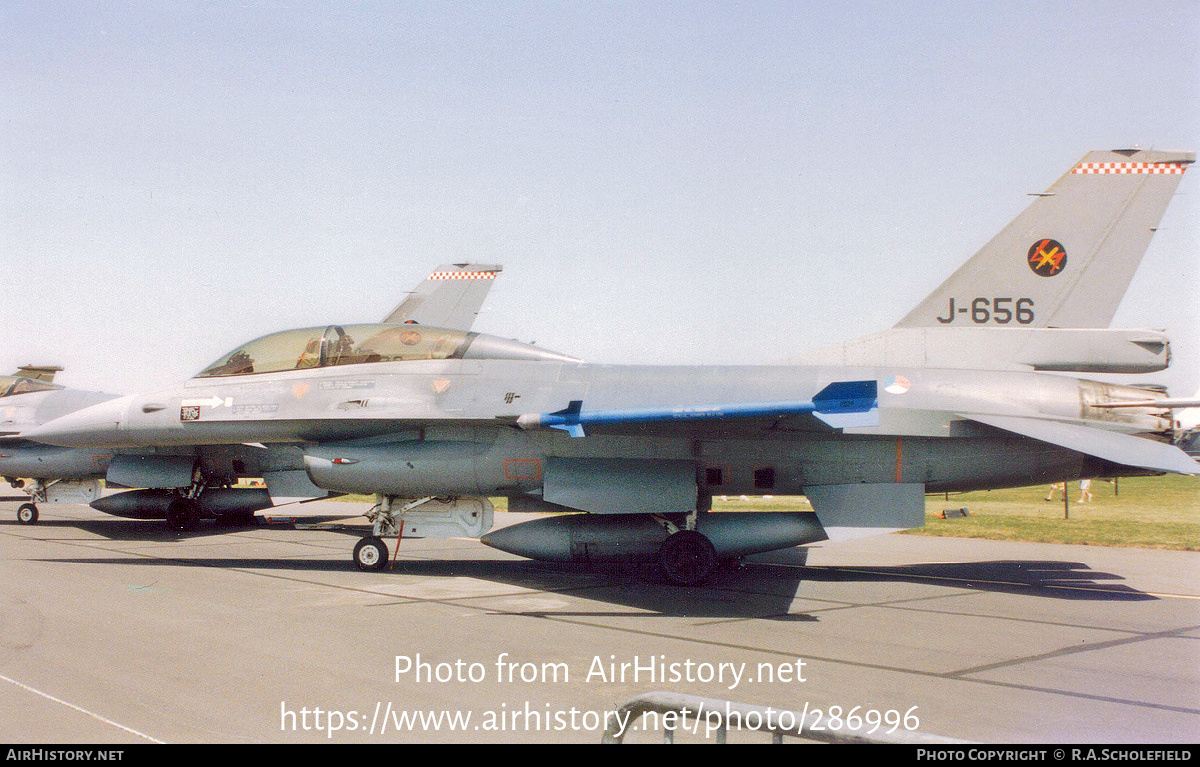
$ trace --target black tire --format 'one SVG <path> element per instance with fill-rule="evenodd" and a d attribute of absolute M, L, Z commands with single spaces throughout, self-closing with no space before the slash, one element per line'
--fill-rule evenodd
<path fill-rule="evenodd" d="M 35 504 L 29 503 L 25 503 L 20 505 L 17 511 L 17 519 L 20 524 L 32 525 L 37 523 L 39 518 L 39 512 Z"/>
<path fill-rule="evenodd" d="M 659 562 L 668 580 L 673 584 L 688 586 L 696 585 L 710 576 L 716 568 L 717 560 L 714 547 L 707 537 L 695 531 L 683 530 L 670 535 L 663 543 L 659 552 Z"/>
<path fill-rule="evenodd" d="M 166 518 L 167 525 L 172 529 L 181 532 L 194 530 L 198 526 L 200 517 L 199 510 L 199 504 L 194 500 L 180 497 L 174 500 L 168 506 Z"/>
<path fill-rule="evenodd" d="M 362 539 L 355 545 L 353 557 L 356 567 L 363 571 L 380 571 L 387 566 L 389 559 L 389 553 L 385 541 L 373 535 Z"/>

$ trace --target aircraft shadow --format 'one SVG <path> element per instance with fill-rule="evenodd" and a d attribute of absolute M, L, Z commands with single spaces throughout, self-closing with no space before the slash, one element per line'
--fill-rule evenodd
<path fill-rule="evenodd" d="M 1124 584 L 1120 575 L 1095 570 L 1081 562 L 1034 560 L 1005 560 L 951 563 L 933 563 L 892 566 L 807 566 L 803 548 L 769 554 L 773 561 L 758 563 L 763 568 L 798 570 L 803 581 L 832 583 L 873 582 L 894 582 L 925 583 L 987 592 L 1010 593 L 1069 600 L 1129 601 L 1155 600 L 1159 598 Z"/>
<path fill-rule="evenodd" d="M 326 531 L 361 536 L 368 527 L 365 521 L 355 525 L 346 522 L 348 516 L 308 516 L 297 518 L 293 521 L 268 522 L 258 519 L 252 522 L 242 522 L 231 519 L 203 520 L 194 530 L 180 531 L 169 528 L 163 520 L 147 520 L 123 518 L 86 520 L 79 521 L 59 519 L 38 521 L 37 528 L 81 530 L 106 539 L 116 541 L 131 541 L 170 542 L 230 533 L 277 529 L 296 529 L 311 525 L 327 525 Z M 14 526 L 19 523 L 11 521 Z"/>
<path fill-rule="evenodd" d="M 907 583 L 1067 600 L 1110 601 L 1141 601 L 1158 599 L 1121 583 L 1121 576 L 1094 570 L 1080 562 L 1024 560 L 918 564 L 895 566 L 808 566 L 806 549 L 798 548 L 749 558 L 739 565 L 720 568 L 705 584 L 690 588 L 671 585 L 654 565 L 573 565 L 520 560 L 472 559 L 421 559 L 419 551 L 401 553 L 390 569 L 373 575 L 380 578 L 392 574 L 430 578 L 466 577 L 541 593 L 560 593 L 619 608 L 578 610 L 512 611 L 533 616 L 635 616 L 643 614 L 699 618 L 758 619 L 801 622 L 819 620 L 820 609 L 811 614 L 792 611 L 805 583 Z M 205 521 L 196 531 L 174 532 L 159 520 L 48 520 L 40 525 L 78 529 L 115 541 L 174 542 L 234 532 L 312 527 L 357 539 L 367 530 L 365 522 L 353 523 L 353 516 L 300 516 L 292 523 Z M 44 560 L 85 563 L 110 563 L 125 566 L 188 566 L 252 570 L 284 570 L 295 573 L 352 571 L 348 546 L 344 555 L 319 559 L 273 558 L 157 557 L 151 558 L 123 556 Z M 857 589 L 844 597 L 849 603 L 871 598 Z M 838 599 L 823 595 L 815 599 Z"/>
<path fill-rule="evenodd" d="M 390 576 L 408 576 L 415 595 L 425 593 L 424 583 L 412 584 L 411 577 L 433 581 L 437 579 L 468 578 L 512 587 L 514 597 L 562 594 L 617 608 L 586 608 L 581 610 L 497 608 L 493 612 L 535 617 L 576 616 L 585 617 L 658 615 L 679 617 L 750 618 L 790 621 L 816 620 L 812 617 L 788 613 L 801 579 L 783 574 L 738 575 L 719 573 L 702 586 L 692 588 L 673 586 L 649 566 L 583 567 L 522 560 L 510 561 L 469 559 L 423 560 L 400 557 L 390 570 L 358 574 L 376 584 Z M 277 558 L 163 557 L 141 557 L 116 554 L 110 557 L 46 557 L 35 561 L 69 564 L 109 564 L 122 567 L 189 567 L 255 571 L 284 571 L 294 574 L 354 571 L 348 552 L 343 557 L 315 559 Z M 471 602 L 481 598 L 472 595 L 450 596 L 406 596 L 402 590 L 394 595 L 380 593 L 385 600 L 393 595 L 398 603 L 420 598 L 441 602 Z M 492 599 L 497 592 L 490 592 L 484 599 Z"/>
<path fill-rule="evenodd" d="M 593 567 L 560 565 L 523 560 L 507 561 L 471 559 L 422 560 L 400 557 L 390 570 L 362 575 L 377 583 L 390 575 L 407 577 L 403 584 L 414 586 L 411 596 L 401 590 L 394 595 L 399 603 L 415 599 L 469 603 L 481 598 L 470 594 L 431 596 L 414 577 L 436 584 L 437 579 L 468 578 L 514 588 L 515 606 L 509 609 L 501 599 L 492 610 L 497 613 L 550 618 L 575 617 L 585 618 L 657 616 L 720 619 L 752 619 L 797 622 L 820 621 L 820 608 L 805 612 L 794 604 L 804 583 L 913 583 L 1055 599 L 1107 601 L 1139 601 L 1157 598 L 1113 581 L 1120 576 L 1092 571 L 1075 562 L 1009 561 L 907 566 L 864 569 L 833 567 L 800 568 L 754 563 L 720 571 L 704 584 L 692 588 L 669 585 L 653 566 Z M 238 570 L 284 571 L 295 574 L 345 572 L 354 568 L 347 557 L 311 559 L 279 558 L 145 558 L 120 555 L 111 557 L 55 558 L 42 561 L 145 567 L 199 567 Z M 591 604 L 580 609 L 576 601 L 561 608 L 521 608 L 519 598 L 530 594 L 570 596 Z M 827 593 L 813 599 L 843 603 L 870 600 L 870 595 L 857 588 L 842 598 Z M 497 595 L 492 593 L 482 599 L 491 600 Z"/>

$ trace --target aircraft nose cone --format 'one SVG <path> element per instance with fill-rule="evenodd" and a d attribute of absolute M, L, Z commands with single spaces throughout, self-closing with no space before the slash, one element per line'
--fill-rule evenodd
<path fill-rule="evenodd" d="M 100 403 L 53 419 L 39 426 L 23 431 L 20 436 L 46 444 L 69 447 L 101 447 L 120 441 L 119 430 L 131 398 L 127 396 Z"/>

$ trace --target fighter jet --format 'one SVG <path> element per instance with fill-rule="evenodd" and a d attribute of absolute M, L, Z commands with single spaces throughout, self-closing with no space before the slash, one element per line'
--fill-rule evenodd
<path fill-rule="evenodd" d="M 17 519 L 24 524 L 35 524 L 39 518 L 38 502 L 89 503 L 95 508 L 114 515 L 141 519 L 166 519 L 174 529 L 189 529 L 202 517 L 246 520 L 259 510 L 295 500 L 326 496 L 303 478 L 303 454 L 287 446 L 267 446 L 258 444 L 173 446 L 170 451 L 110 450 L 97 447 L 61 448 L 28 441 L 20 433 L 65 414 L 120 395 L 69 389 L 52 382 L 60 367 L 24 366 L 12 376 L 0 378 L 0 434 L 8 435 L 0 445 L 0 476 L 28 494 L 29 501 L 18 506 Z M 386 322 L 437 325 L 469 330 L 502 266 L 493 264 L 460 263 L 440 265 L 387 315 Z M 268 488 L 230 488 L 239 478 L 266 477 Z M 140 489 L 100 497 L 101 479 L 112 485 Z M 188 490 L 192 503 L 179 503 L 179 487 Z"/>
<path fill-rule="evenodd" d="M 114 452 L 92 448 L 61 448 L 30 442 L 16 437 L 22 430 L 44 423 L 62 415 L 119 396 L 115 394 L 70 389 L 55 383 L 54 378 L 62 367 L 25 365 L 9 376 L 0 377 L 0 434 L 7 438 L 0 445 L 0 476 L 13 487 L 25 493 L 30 499 L 18 506 L 17 519 L 23 524 L 35 524 L 39 517 L 38 502 L 86 503 L 97 497 L 99 490 L 98 475 L 102 477 Z"/>
<path fill-rule="evenodd" d="M 1198 473 L 1200 465 L 1175 446 L 1170 397 L 1161 389 L 1070 377 L 1067 372 L 1142 372 L 1165 368 L 1169 341 L 1157 331 L 1107 329 L 1154 229 L 1194 153 L 1125 150 L 1089 153 L 892 330 L 814 353 L 796 364 L 752 366 L 641 366 L 588 364 L 572 356 L 498 337 L 427 325 L 333 325 L 280 332 L 237 346 L 179 387 L 104 402 L 39 427 L 29 435 L 50 444 L 118 449 L 256 443 L 289 447 L 302 455 L 306 479 L 321 490 L 375 494 L 371 533 L 355 546 L 354 563 L 363 570 L 383 568 L 389 561 L 388 538 L 470 535 L 506 552 L 551 561 L 657 560 L 671 582 L 691 585 L 705 580 L 720 561 L 821 540 L 923 525 L 925 494 L 1163 472 Z M 805 495 L 816 513 L 713 513 L 713 495 Z M 508 497 L 509 509 L 568 512 L 492 531 L 492 497 Z"/>

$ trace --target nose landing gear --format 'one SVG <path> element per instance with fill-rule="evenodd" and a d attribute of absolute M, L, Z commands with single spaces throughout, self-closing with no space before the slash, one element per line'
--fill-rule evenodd
<path fill-rule="evenodd" d="M 17 511 L 17 520 L 20 524 L 31 525 L 36 524 L 39 518 L 39 512 L 37 506 L 32 503 L 25 503 L 20 505 Z"/>

